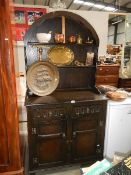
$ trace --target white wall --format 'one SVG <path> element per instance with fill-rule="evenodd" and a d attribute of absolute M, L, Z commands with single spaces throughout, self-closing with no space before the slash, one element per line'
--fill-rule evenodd
<path fill-rule="evenodd" d="M 104 12 L 88 11 L 90 12 L 86 11 L 76 11 L 74 12 L 78 14 L 87 20 L 93 27 L 96 31 L 98 35 L 100 41 L 98 53 L 98 57 L 106 54 L 107 47 L 107 43 L 108 27 L 108 19 L 109 13 Z"/>

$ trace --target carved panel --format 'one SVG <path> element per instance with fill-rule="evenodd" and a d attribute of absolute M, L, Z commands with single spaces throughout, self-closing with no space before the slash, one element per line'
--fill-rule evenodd
<path fill-rule="evenodd" d="M 73 118 L 86 117 L 92 117 L 95 115 L 89 115 L 92 114 L 100 113 L 101 109 L 101 105 L 97 104 L 91 104 L 93 105 L 82 106 L 78 106 L 74 107 L 73 112 L 74 116 L 73 114 Z"/>
<path fill-rule="evenodd" d="M 66 119 L 65 115 L 65 111 L 64 108 L 50 108 L 46 109 L 42 108 L 36 108 L 38 109 L 33 109 L 33 115 L 34 113 L 33 117 L 38 118 L 44 119 L 45 122 L 45 120 L 48 121 L 46 120 L 51 121 L 52 119 L 55 120 L 65 120 Z"/>

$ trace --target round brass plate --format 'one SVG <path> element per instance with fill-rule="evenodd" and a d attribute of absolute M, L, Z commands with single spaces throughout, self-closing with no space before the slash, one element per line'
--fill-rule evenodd
<path fill-rule="evenodd" d="M 67 47 L 63 46 L 54 46 L 56 47 L 51 47 L 53 48 L 49 49 L 48 54 L 48 58 L 50 62 L 58 66 L 62 66 L 71 64 L 71 63 L 74 59 L 74 54 L 72 50 Z"/>
<path fill-rule="evenodd" d="M 35 94 L 39 96 L 45 96 L 50 94 L 57 88 L 59 81 L 59 73 L 56 67 L 52 64 L 48 62 L 40 61 L 39 61 L 32 64 L 27 72 L 27 84 L 30 90 Z"/>

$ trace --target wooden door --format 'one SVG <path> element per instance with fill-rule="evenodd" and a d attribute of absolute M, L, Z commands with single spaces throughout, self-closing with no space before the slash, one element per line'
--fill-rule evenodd
<path fill-rule="evenodd" d="M 15 174 L 19 175 L 23 174 L 23 169 L 21 168 L 20 151 L 19 140 L 18 119 L 17 101 L 16 96 L 15 74 L 14 69 L 13 51 L 12 38 L 11 32 L 10 17 L 10 2 L 7 0 L 1 0 L 0 3 L 0 56 L 0 174 L 2 175 Z"/>
<path fill-rule="evenodd" d="M 57 106 L 44 108 L 45 107 L 35 106 L 37 107 L 32 107 L 29 109 L 28 107 L 28 122 L 29 144 L 30 170 L 33 170 L 37 168 L 44 168 L 56 166 L 61 165 L 65 162 L 66 156 L 65 152 L 66 134 L 66 117 L 65 113 L 64 108 L 60 107 Z"/>
<path fill-rule="evenodd" d="M 99 129 L 100 127 L 100 119 L 101 115 L 100 111 L 102 111 L 102 105 L 90 103 L 86 104 L 75 105 L 73 109 L 72 122 L 72 161 L 75 162 L 84 162 L 90 160 L 96 160 L 98 157 L 98 149 L 100 149 L 101 139 L 101 133 L 100 135 L 101 130 Z"/>

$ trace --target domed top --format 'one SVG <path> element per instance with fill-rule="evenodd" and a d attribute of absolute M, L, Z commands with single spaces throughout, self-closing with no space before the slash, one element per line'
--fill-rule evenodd
<path fill-rule="evenodd" d="M 66 36 L 69 36 L 75 33 L 75 34 L 79 34 L 83 35 L 83 38 L 89 38 L 92 40 L 93 40 L 94 45 L 99 46 L 99 39 L 97 34 L 93 27 L 88 23 L 89 22 L 79 15 L 71 12 L 65 11 L 54 11 L 56 12 L 51 12 L 47 14 L 42 16 L 40 19 L 33 23 L 33 24 L 26 33 L 24 40 L 25 45 L 29 42 L 34 42 L 38 41 L 36 37 L 36 34 L 39 33 L 49 33 L 49 31 L 52 31 L 52 34 L 59 33 L 61 33 L 61 17 L 64 16 L 65 18 L 65 26 Z"/>

